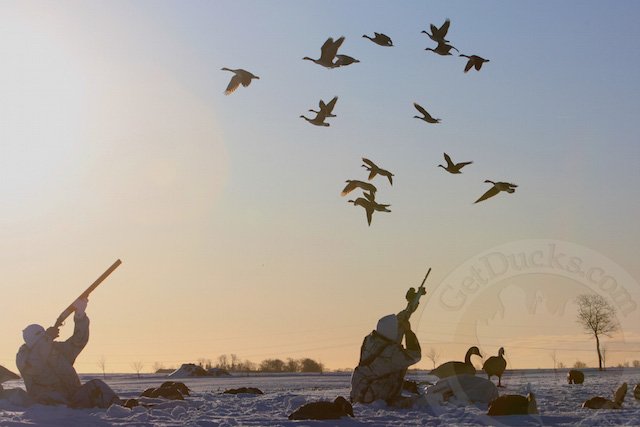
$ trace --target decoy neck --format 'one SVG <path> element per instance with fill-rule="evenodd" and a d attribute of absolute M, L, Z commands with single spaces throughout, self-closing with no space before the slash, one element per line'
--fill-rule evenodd
<path fill-rule="evenodd" d="M 473 355 L 477 355 L 480 357 L 482 357 L 478 348 L 479 347 L 474 346 L 470 348 L 469 349 L 465 356 L 465 364 L 472 364 L 471 361 L 471 356 Z"/>

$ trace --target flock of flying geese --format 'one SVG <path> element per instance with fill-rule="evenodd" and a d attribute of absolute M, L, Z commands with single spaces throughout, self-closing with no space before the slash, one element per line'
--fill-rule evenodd
<path fill-rule="evenodd" d="M 357 188 L 361 188 L 364 197 L 358 197 L 348 202 L 365 209 L 368 224 L 371 224 L 373 212 L 389 212 L 390 205 L 378 203 L 375 198 L 377 189 L 374 185 L 368 182 L 357 180 L 346 180 L 347 184 L 340 194 L 344 196 Z M 361 62 L 351 56 L 337 53 L 345 39 L 343 35 L 336 40 L 330 37 L 325 41 L 321 48 L 320 58 L 316 59 L 306 56 L 302 58 L 329 69 L 337 68 Z M 459 53 L 458 49 L 451 45 L 446 38 L 451 21 L 447 19 L 440 27 L 430 24 L 430 32 L 422 30 L 430 39 L 438 44 L 435 48 L 428 47 L 424 49 L 442 56 L 452 55 L 451 51 L 454 50 Z M 315 117 L 298 116 L 313 125 L 323 127 L 331 126 L 326 120 L 337 116 L 333 112 L 338 99 L 336 96 L 327 103 L 320 99 L 318 110 L 309 109 L 308 111 L 315 113 Z M 252 80 L 259 77 L 243 69 L 230 69 L 225 67 L 221 70 L 229 71 L 234 73 L 224 93 L 228 96 L 241 86 L 248 87 Z M 492 187 L 473 203 L 478 203 L 496 195 L 501 192 L 514 193 L 517 185 L 507 182 L 496 182 L 489 180 L 483 182 L 492 184 Z M 369 172 L 368 181 L 372 180 L 377 175 L 386 176 L 392 186 L 393 173 L 381 168 L 372 161 L 362 157 L 363 165 Z M 467 59 L 464 71 L 466 73 L 473 68 L 479 72 L 483 64 L 490 61 L 477 55 L 458 54 Z M 454 163 L 448 154 L 444 153 L 446 165 L 437 165 L 452 174 L 460 174 L 462 168 L 474 162 L 471 161 Z M 390 37 L 382 33 L 375 32 L 373 37 L 366 35 L 361 36 L 382 47 L 392 47 L 393 43 Z M 413 117 L 431 124 L 437 124 L 441 122 L 440 118 L 435 118 L 422 106 L 415 102 L 414 107 L 422 115 Z"/>

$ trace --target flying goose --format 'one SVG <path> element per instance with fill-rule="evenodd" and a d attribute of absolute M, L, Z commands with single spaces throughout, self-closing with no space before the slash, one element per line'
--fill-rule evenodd
<path fill-rule="evenodd" d="M 380 204 L 375 201 L 375 197 L 374 193 L 364 193 L 365 197 L 359 197 L 354 200 L 348 200 L 349 203 L 353 203 L 355 207 L 356 206 L 360 206 L 365 209 L 368 223 L 370 227 L 372 216 L 374 211 L 387 212 L 392 212 L 387 208 L 391 205 L 387 204 Z"/>
<path fill-rule="evenodd" d="M 330 125 L 331 124 L 325 122 L 326 116 L 326 115 L 322 113 L 322 109 L 321 111 L 315 114 L 317 115 L 313 118 L 309 118 L 303 115 L 298 116 L 304 119 L 308 122 L 314 125 L 318 126 L 329 127 Z"/>
<path fill-rule="evenodd" d="M 484 62 L 489 62 L 489 60 L 476 55 L 472 55 L 470 56 L 462 54 L 458 56 L 468 58 L 468 60 L 463 73 L 467 73 L 473 66 L 478 72 L 480 70 Z"/>
<path fill-rule="evenodd" d="M 331 37 L 327 39 L 321 48 L 321 55 L 319 59 L 313 59 L 307 56 L 303 57 L 303 60 L 309 60 L 319 65 L 323 66 L 327 68 L 335 68 L 338 66 L 333 62 L 339 48 L 346 38 L 343 36 L 334 41 Z"/>
<path fill-rule="evenodd" d="M 423 107 L 418 104 L 414 102 L 414 107 L 424 116 L 422 117 L 415 115 L 414 118 L 417 118 L 423 120 L 428 123 L 437 124 L 435 123 L 440 123 L 441 119 L 437 119 L 432 117 Z"/>
<path fill-rule="evenodd" d="M 373 184 L 357 180 L 346 180 L 347 184 L 341 192 L 341 196 L 344 196 L 352 191 L 357 188 L 361 188 L 363 190 L 375 195 L 377 188 Z"/>
<path fill-rule="evenodd" d="M 245 87 L 249 86 L 252 79 L 259 79 L 259 77 L 243 69 L 231 69 L 224 67 L 220 70 L 230 71 L 234 73 L 234 75 L 231 79 L 224 93 L 226 95 L 233 93 L 241 84 Z"/>
<path fill-rule="evenodd" d="M 487 415 L 493 416 L 512 415 L 523 415 L 538 414 L 536 398 L 534 394 L 530 392 L 525 396 L 511 394 L 509 395 L 503 395 L 492 401 L 489 405 Z"/>
<path fill-rule="evenodd" d="M 386 170 L 379 167 L 372 161 L 366 158 L 362 158 L 362 161 L 366 164 L 360 165 L 370 172 L 368 179 L 369 180 L 373 179 L 376 175 L 386 176 L 388 179 L 391 185 L 393 185 L 392 178 L 395 175 L 387 170 Z"/>
<path fill-rule="evenodd" d="M 319 114 L 323 114 L 326 118 L 332 117 L 336 117 L 336 115 L 332 114 L 332 112 L 339 97 L 335 96 L 329 103 L 325 104 L 323 100 L 319 100 L 319 111 L 316 111 L 312 109 L 311 109 L 307 111 L 313 112 Z"/>
<path fill-rule="evenodd" d="M 627 384 L 625 381 L 616 391 L 613 396 L 613 401 L 599 396 L 589 399 L 583 403 L 582 408 L 597 409 L 620 409 L 622 405 L 627 392 Z"/>
<path fill-rule="evenodd" d="M 359 63 L 360 61 L 350 56 L 341 54 L 337 54 L 336 57 L 337 58 L 334 64 L 335 67 L 346 66 L 355 63 Z"/>
<path fill-rule="evenodd" d="M 452 55 L 450 51 L 453 49 L 459 52 L 458 49 L 453 46 L 443 42 L 439 42 L 436 48 L 435 49 L 429 48 L 425 48 L 425 50 L 433 51 L 435 53 L 443 56 Z"/>
<path fill-rule="evenodd" d="M 500 192 L 505 191 L 511 193 L 515 192 L 517 185 L 505 182 L 494 182 L 489 180 L 485 180 L 484 182 L 493 184 L 493 187 L 483 194 L 479 199 L 474 202 L 475 203 L 482 201 L 494 196 Z"/>
<path fill-rule="evenodd" d="M 466 162 L 456 163 L 454 164 L 451 159 L 449 155 L 445 152 L 444 157 L 447 163 L 447 166 L 441 165 L 437 166 L 441 167 L 447 171 L 452 174 L 461 174 L 461 169 L 465 166 L 473 163 L 472 161 Z"/>
<path fill-rule="evenodd" d="M 445 363 L 430 371 L 430 374 L 440 378 L 444 378 L 455 375 L 466 374 L 475 375 L 476 370 L 471 361 L 471 356 L 476 355 L 482 358 L 479 349 L 475 346 L 469 348 L 465 356 L 465 362 L 455 361 L 450 361 Z"/>
<path fill-rule="evenodd" d="M 362 37 L 366 38 L 377 44 L 381 46 L 388 47 L 392 47 L 393 45 L 392 40 L 386 35 L 382 33 L 380 33 L 374 32 L 374 36 L 373 38 L 365 34 Z"/>
<path fill-rule="evenodd" d="M 424 30 L 420 33 L 424 33 L 428 35 L 430 39 L 438 43 L 444 43 L 449 42 L 445 38 L 449 28 L 450 24 L 450 20 L 446 19 L 442 26 L 439 28 L 432 24 L 430 24 L 431 34 Z"/>
<path fill-rule="evenodd" d="M 497 376 L 499 380 L 497 387 L 503 387 L 501 384 L 501 378 L 506 368 L 507 363 L 503 356 L 505 352 L 503 347 L 501 347 L 498 352 L 498 356 L 491 356 L 485 361 L 483 365 L 483 370 L 487 373 L 489 381 L 492 376 Z"/>

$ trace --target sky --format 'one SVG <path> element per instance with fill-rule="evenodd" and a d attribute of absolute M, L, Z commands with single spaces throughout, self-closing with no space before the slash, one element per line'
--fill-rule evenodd
<path fill-rule="evenodd" d="M 145 371 L 231 354 L 258 363 L 265 358 L 313 358 L 331 369 L 352 369 L 357 363 L 361 343 L 380 317 L 404 309 L 406 289 L 420 284 L 428 268 L 427 294 L 411 321 L 424 350 L 437 349 L 439 361 L 462 360 L 468 346 L 479 345 L 483 354 L 495 355 L 501 345 L 511 368 L 553 367 L 553 357 L 569 366 L 578 360 L 597 366 L 593 340 L 576 324 L 575 296 L 590 292 L 606 296 L 616 307 L 621 330 L 605 341 L 608 366 L 640 358 L 640 267 L 637 260 L 640 212 L 639 117 L 640 5 L 636 2 L 382 1 L 281 1 L 1 2 L 0 7 L 0 196 L 1 364 L 13 370 L 23 328 L 32 322 L 47 326 L 117 258 L 124 262 L 90 297 L 91 340 L 74 364 L 79 372 L 97 372 L 102 358 L 107 372 L 131 372 L 138 361 Z M 339 195 L 347 179 L 366 180 L 362 156 L 395 173 L 393 185 L 377 176 L 377 201 L 390 204 L 390 213 L 376 213 L 369 227 L 363 210 Z M 467 59 L 423 50 L 436 45 L 422 31 L 451 19 L 447 40 L 463 53 L 491 59 L 480 71 L 463 72 Z M 330 71 L 301 57 L 318 58 L 325 39 L 346 36 L 339 51 L 361 62 Z M 315 127 L 298 117 L 335 96 L 339 98 L 329 127 Z M 261 78 L 227 96 L 223 94 L 232 74 L 220 68 L 244 68 Z M 484 179 L 517 183 L 516 191 L 473 204 L 490 186 Z M 445 151 L 456 161 L 474 161 L 458 176 L 439 168 Z M 361 36 L 376 31 L 392 37 L 394 47 L 380 47 Z M 416 101 L 442 122 L 434 125 L 414 119 Z M 72 334 L 71 319 L 60 332 L 63 339 Z M 417 367 L 430 369 L 432 363 L 425 355 Z"/>

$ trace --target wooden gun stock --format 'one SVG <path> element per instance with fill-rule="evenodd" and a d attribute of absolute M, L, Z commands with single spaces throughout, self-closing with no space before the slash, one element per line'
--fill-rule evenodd
<path fill-rule="evenodd" d="M 91 292 L 97 288 L 122 262 L 118 259 L 95 281 L 77 298 L 87 298 Z M 71 315 L 75 310 L 73 303 L 63 311 L 57 319 L 54 325 L 57 328 L 61 326 L 69 315 Z"/>

